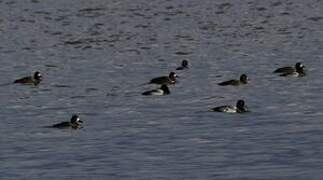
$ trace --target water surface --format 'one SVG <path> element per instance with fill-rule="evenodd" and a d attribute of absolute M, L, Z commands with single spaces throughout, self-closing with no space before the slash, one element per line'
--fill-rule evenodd
<path fill-rule="evenodd" d="M 323 4 L 320 0 L 268 1 L 185 0 L 121 0 L 92 0 L 51 1 L 25 0 L 0 0 L 0 58 L 1 84 L 7 84 L 20 77 L 28 75 L 37 70 L 43 73 L 44 81 L 37 87 L 18 85 L 4 85 L 0 87 L 0 131 L 1 137 L 0 164 L 0 179 L 186 179 L 322 179 L 323 156 L 322 131 L 322 71 Z M 183 59 L 188 59 L 191 66 L 190 70 L 177 72 L 181 77 L 178 84 L 170 87 L 171 95 L 162 97 L 141 97 L 141 92 L 157 87 L 142 85 L 154 77 L 167 74 L 175 69 Z M 234 104 L 239 99 L 244 99 L 252 113 L 237 115 L 207 112 L 210 107 L 227 104 Z M 279 77 L 271 72 L 276 68 L 294 64 L 299 61 L 303 62 L 309 74 L 302 78 Z M 43 128 L 45 126 L 69 119 L 73 113 L 78 113 L 85 123 L 83 130 L 62 130 Z M 244 72 L 252 79 L 248 85 L 239 87 L 220 87 L 216 83 L 238 77 Z"/>

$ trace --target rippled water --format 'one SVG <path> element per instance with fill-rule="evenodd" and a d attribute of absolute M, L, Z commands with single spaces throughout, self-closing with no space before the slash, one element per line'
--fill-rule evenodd
<path fill-rule="evenodd" d="M 323 2 L 319 0 L 272 0 L 268 1 L 182 0 L 91 0 L 50 1 L 28 0 L 0 0 L 0 72 L 0 101 L 1 110 L 0 117 L 0 161 L 0 179 L 201 179 L 319 179 L 323 177 L 322 110 L 323 88 L 322 84 L 323 34 Z M 177 72 L 181 76 L 179 84 L 170 87 L 171 95 L 162 97 L 145 97 L 140 93 L 156 87 L 143 85 L 154 77 L 167 74 L 175 69 L 183 59 L 188 59 L 191 66 L 190 70 Z M 235 104 L 237 99 L 244 99 L 252 113 L 237 115 L 207 112 L 210 107 L 226 104 Z M 302 78 L 279 77 L 271 72 L 276 68 L 294 64 L 298 61 L 304 62 L 308 75 Z M 82 130 L 63 130 L 43 128 L 45 126 L 69 119 L 73 113 L 79 113 L 85 124 Z M 20 77 L 28 75 L 37 70 L 43 73 L 44 80 L 39 86 L 5 85 Z M 248 85 L 239 87 L 219 87 L 218 82 L 238 77 L 241 73 L 245 73 L 252 79 Z"/>

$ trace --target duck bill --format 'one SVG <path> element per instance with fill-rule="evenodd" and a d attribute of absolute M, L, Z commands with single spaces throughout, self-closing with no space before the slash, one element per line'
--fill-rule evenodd
<path fill-rule="evenodd" d="M 244 110 L 245 112 L 249 112 L 249 110 L 248 106 L 244 106 Z"/>

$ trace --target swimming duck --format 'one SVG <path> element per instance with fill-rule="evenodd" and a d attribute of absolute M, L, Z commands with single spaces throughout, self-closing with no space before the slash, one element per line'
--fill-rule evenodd
<path fill-rule="evenodd" d="M 183 60 L 180 67 L 176 68 L 176 70 L 180 70 L 189 69 L 188 65 L 188 61 L 187 60 Z"/>
<path fill-rule="evenodd" d="M 216 107 L 211 109 L 211 111 L 219 112 L 234 113 L 241 113 L 248 112 L 248 110 L 246 106 L 245 107 L 245 103 L 244 100 L 238 100 L 236 106 L 232 106 L 228 105 Z"/>
<path fill-rule="evenodd" d="M 150 81 L 148 84 L 161 84 L 159 85 L 166 84 L 175 84 L 176 82 L 176 78 L 178 77 L 176 73 L 172 72 L 170 72 L 169 76 L 163 76 L 155 78 L 154 78 L 151 80 Z"/>
<path fill-rule="evenodd" d="M 71 118 L 70 121 L 67 121 L 55 124 L 49 127 L 58 128 L 68 128 L 77 129 L 82 128 L 81 123 L 82 125 L 83 121 L 81 121 L 78 115 L 74 114 Z"/>
<path fill-rule="evenodd" d="M 305 66 L 301 63 L 299 62 L 295 64 L 295 67 L 285 67 L 279 68 L 274 71 L 274 73 L 281 73 L 280 76 L 293 76 L 298 77 L 305 76 L 305 69 L 304 71 Z"/>
<path fill-rule="evenodd" d="M 18 79 L 14 81 L 14 83 L 29 84 L 38 85 L 41 81 L 42 80 L 42 76 L 40 72 L 36 71 L 33 76 L 29 76 Z"/>
<path fill-rule="evenodd" d="M 241 78 L 238 80 L 235 79 L 226 81 L 219 83 L 218 84 L 218 85 L 223 86 L 231 85 L 233 86 L 237 86 L 242 84 L 246 84 L 248 83 L 248 79 L 247 75 L 243 74 L 239 77 Z"/>
<path fill-rule="evenodd" d="M 156 95 L 160 96 L 162 95 L 166 95 L 170 94 L 170 92 L 168 86 L 165 84 L 163 84 L 160 88 L 148 91 L 142 93 L 142 95 Z"/>

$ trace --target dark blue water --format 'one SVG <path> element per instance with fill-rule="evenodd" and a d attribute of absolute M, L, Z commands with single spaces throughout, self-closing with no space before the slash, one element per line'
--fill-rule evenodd
<path fill-rule="evenodd" d="M 266 1 L 182 0 L 92 0 L 49 1 L 31 0 L 0 0 L 0 84 L 10 83 L 17 78 L 31 74 L 37 70 L 43 73 L 44 79 L 39 86 L 7 85 L 0 86 L 0 179 L 177 179 L 322 179 L 323 155 L 322 107 L 323 45 L 323 2 L 318 0 L 274 0 Z M 170 87 L 171 94 L 163 97 L 144 97 L 141 92 L 157 87 L 141 85 L 154 77 L 167 74 L 175 69 L 183 59 L 188 59 L 191 66 L 190 70 L 177 72 L 181 77 L 178 84 Z M 247 114 L 227 114 L 208 112 L 211 107 L 227 104 L 235 104 L 237 99 L 244 99 L 252 112 Z M 307 76 L 301 78 L 279 77 L 271 72 L 278 67 L 295 64 L 302 61 L 307 70 Z M 69 120 L 73 113 L 78 113 L 84 122 L 84 128 L 79 130 L 48 129 L 42 127 Z M 216 83 L 237 77 L 244 72 L 251 78 L 250 84 L 240 87 L 220 87 Z"/>

